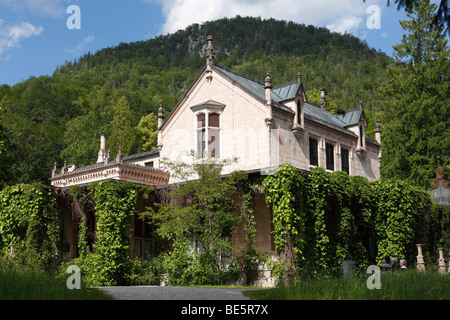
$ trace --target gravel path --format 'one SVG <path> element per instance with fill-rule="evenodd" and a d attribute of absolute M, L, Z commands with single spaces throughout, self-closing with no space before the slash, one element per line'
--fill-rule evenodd
<path fill-rule="evenodd" d="M 159 286 L 126 286 L 120 287 L 96 287 L 118 300 L 248 300 L 248 298 L 242 294 L 242 291 L 250 290 L 252 289 L 217 288 L 193 287 L 181 287 Z"/>

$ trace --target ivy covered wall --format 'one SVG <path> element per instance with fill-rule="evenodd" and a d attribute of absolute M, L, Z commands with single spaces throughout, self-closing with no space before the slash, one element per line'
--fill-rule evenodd
<path fill-rule="evenodd" d="M 391 180 L 372 182 L 360 177 L 351 177 L 342 172 L 327 173 L 319 167 L 309 174 L 300 172 L 290 165 L 282 165 L 276 174 L 251 180 L 246 177 L 237 178 L 235 204 L 245 226 L 244 243 L 248 244 L 237 265 L 248 274 L 249 279 L 255 279 L 255 262 L 262 257 L 251 243 L 255 236 L 255 216 L 259 214 L 252 207 L 255 190 L 264 192 L 266 201 L 273 211 L 273 235 L 275 250 L 281 259 L 276 263 L 272 263 L 273 271 L 281 282 L 288 283 L 301 277 L 335 276 L 341 274 L 343 260 L 354 260 L 361 271 L 371 264 L 379 264 L 385 255 L 406 258 L 410 266 L 415 262 L 417 242 L 423 244 L 425 260 L 430 268 L 437 263 L 437 247 L 450 248 L 450 226 L 449 209 L 433 205 L 427 192 L 413 187 L 404 182 Z M 15 259 L 46 269 L 54 268 L 68 252 L 67 235 L 69 229 L 74 228 L 77 249 L 72 262 L 80 266 L 90 285 L 116 285 L 129 283 L 136 266 L 130 256 L 130 247 L 132 219 L 136 211 L 142 212 L 156 200 L 169 196 L 167 192 L 124 182 L 102 181 L 84 188 L 74 187 L 65 191 L 48 189 L 40 184 L 18 185 L 0 190 L 0 249 L 3 256 L 10 255 L 11 245 L 15 245 Z M 95 230 L 95 240 L 92 246 L 88 246 L 89 234 Z M 93 225 L 88 223 L 90 210 L 95 214 Z M 157 214 L 152 209 L 146 215 Z M 72 226 L 67 222 L 69 216 L 72 221 Z"/>
<path fill-rule="evenodd" d="M 306 277 L 324 275 L 329 276 L 342 274 L 342 264 L 344 260 L 354 260 L 358 269 L 363 270 L 370 264 L 380 264 L 383 258 L 387 256 L 407 259 L 410 265 L 414 263 L 417 253 L 416 244 L 422 244 L 431 267 L 437 262 L 437 247 L 450 248 L 449 229 L 449 210 L 433 204 L 428 193 L 424 190 L 416 188 L 403 181 L 385 180 L 370 182 L 359 176 L 352 177 L 342 172 L 326 173 L 323 168 L 317 168 L 310 174 L 305 174 L 289 165 L 282 165 L 276 174 L 267 177 L 263 182 L 267 202 L 273 209 L 274 238 L 276 250 L 281 259 L 273 267 L 281 282 L 288 282 L 298 277 Z"/>

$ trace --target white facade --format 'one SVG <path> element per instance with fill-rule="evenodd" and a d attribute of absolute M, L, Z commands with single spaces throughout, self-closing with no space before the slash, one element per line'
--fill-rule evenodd
<path fill-rule="evenodd" d="M 376 140 L 371 139 L 365 135 L 366 121 L 362 107 L 335 116 L 326 110 L 326 100 L 323 89 L 321 107 L 308 104 L 299 73 L 295 81 L 273 88 L 268 74 L 263 85 L 214 65 L 211 43 L 211 38 L 208 38 L 207 63 L 184 96 L 164 120 L 162 107 L 158 114 L 158 150 L 152 151 L 115 160 L 110 160 L 105 148 L 104 134 L 101 138 L 99 157 L 96 165 L 78 169 L 64 167 L 60 174 L 54 168 L 51 181 L 54 186 L 67 186 L 81 182 L 87 183 L 104 179 L 120 179 L 146 184 L 164 184 L 176 182 L 173 177 L 169 179 L 167 170 L 162 163 L 164 159 L 189 163 L 193 161 L 201 161 L 208 153 L 219 159 L 239 159 L 235 162 L 222 168 L 222 173 L 227 174 L 237 170 L 265 172 L 286 163 L 290 164 L 301 170 L 310 171 L 318 166 L 330 171 L 345 171 L 354 176 L 358 175 L 365 177 L 371 182 L 380 178 L 381 138 L 379 123 L 376 128 Z M 192 152 L 196 153 L 196 159 L 192 159 Z"/>
<path fill-rule="evenodd" d="M 258 170 L 264 171 L 287 163 L 305 171 L 310 171 L 317 166 L 325 168 L 329 172 L 343 170 L 354 176 L 358 175 L 365 177 L 370 181 L 378 180 L 380 176 L 381 144 L 379 126 L 377 133 L 377 141 L 371 139 L 364 134 L 367 125 L 362 107 L 343 114 L 334 115 L 327 111 L 325 101 L 321 108 L 308 103 L 299 76 L 296 82 L 272 88 L 270 76 L 266 77 L 266 83 L 262 85 L 216 66 L 208 59 L 207 65 L 202 71 L 178 104 L 159 127 L 160 158 L 185 162 L 199 161 L 191 157 L 192 150 L 200 160 L 204 152 L 216 151 L 214 156 L 223 159 L 238 158 L 238 162 L 224 167 L 222 173 L 227 174 L 237 170 L 251 171 Z M 211 127 L 209 120 L 215 122 Z M 216 119 L 210 120 L 212 114 Z"/>

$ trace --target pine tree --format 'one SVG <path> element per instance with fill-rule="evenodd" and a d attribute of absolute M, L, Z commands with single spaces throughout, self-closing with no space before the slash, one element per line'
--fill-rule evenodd
<path fill-rule="evenodd" d="M 5 142 L 6 138 L 4 129 L 2 125 L 2 113 L 1 102 L 0 104 L 0 190 L 2 187 L 3 182 L 5 175 L 5 169 L 6 169 L 4 165 Z"/>
<path fill-rule="evenodd" d="M 450 112 L 449 104 L 450 100 L 449 73 L 450 69 L 449 50 L 442 26 L 436 29 L 429 26 L 437 5 L 431 4 L 429 0 L 424 0 L 417 3 L 415 7 L 407 15 L 410 20 L 400 22 L 406 32 L 400 44 L 394 46 L 396 64 L 388 69 L 388 81 L 386 87 L 381 90 L 385 101 L 382 106 L 380 115 L 383 126 L 383 159 L 381 168 L 383 177 L 389 177 L 405 179 L 416 185 L 430 188 L 430 182 L 435 176 L 435 169 L 437 165 L 437 157 L 441 156 L 441 162 L 447 175 L 450 168 L 449 152 L 450 148 L 450 130 L 449 126 Z"/>

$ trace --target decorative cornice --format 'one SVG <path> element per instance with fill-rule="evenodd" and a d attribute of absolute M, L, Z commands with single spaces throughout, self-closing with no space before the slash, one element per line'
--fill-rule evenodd
<path fill-rule="evenodd" d="M 163 185 L 168 183 L 169 179 L 169 173 L 159 169 L 135 164 L 123 163 L 118 163 L 112 160 L 109 164 L 101 163 L 78 169 L 65 174 L 57 174 L 51 178 L 51 184 L 57 187 L 67 187 L 72 185 L 88 183 L 110 179 L 122 180 L 149 185 Z"/>

